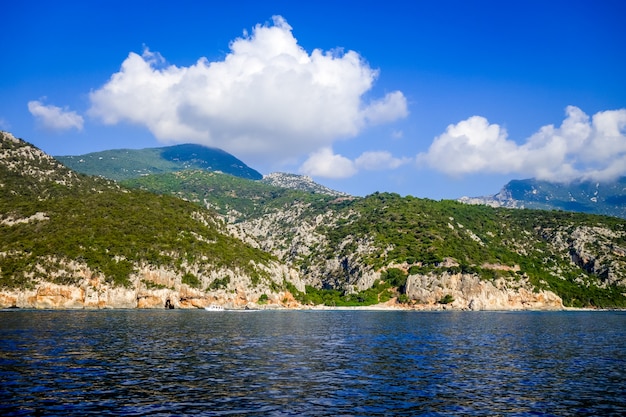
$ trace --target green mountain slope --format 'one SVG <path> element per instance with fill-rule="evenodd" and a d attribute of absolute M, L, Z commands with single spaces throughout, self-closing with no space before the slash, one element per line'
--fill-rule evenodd
<path fill-rule="evenodd" d="M 115 180 L 122 180 L 146 175 L 178 171 L 189 169 L 198 169 L 223 172 L 239 177 L 257 180 L 262 178 L 261 174 L 230 154 L 222 150 L 191 144 L 184 144 L 159 148 L 150 148 L 138 150 L 126 149 L 111 150 L 76 156 L 56 156 L 58 160 L 68 167 L 78 172 L 90 175 L 96 175 Z"/>
<path fill-rule="evenodd" d="M 266 287 L 271 284 L 276 287 L 267 271 L 277 264 L 273 256 L 245 244 L 227 233 L 224 225 L 215 214 L 196 205 L 171 196 L 158 195 L 138 190 L 130 191 L 108 180 L 77 174 L 31 145 L 0 131 L 0 288 L 33 288 L 45 281 L 61 284 L 77 285 L 87 277 L 102 278 L 107 285 L 129 287 L 148 284 L 140 282 L 150 275 L 149 271 L 156 271 L 192 288 L 205 291 L 217 277 L 239 277 Z"/>
<path fill-rule="evenodd" d="M 447 276 L 466 274 L 500 285 L 514 286 L 526 281 L 530 289 L 553 291 L 561 297 L 566 305 L 583 306 L 626 306 L 626 221 L 614 218 L 572 213 L 506 209 L 467 205 L 451 201 L 435 201 L 384 193 L 361 198 L 336 198 L 286 190 L 227 176 L 193 172 L 138 178 L 128 185 L 180 197 L 215 208 L 223 215 L 233 233 L 245 241 L 253 242 L 299 270 L 308 284 L 310 293 L 323 288 L 349 298 L 350 293 L 376 287 L 378 279 L 387 277 L 402 295 L 407 276 Z M 389 279 L 389 271 L 393 271 L 395 278 Z"/>
<path fill-rule="evenodd" d="M 506 278 L 513 281 L 526 276 L 535 288 L 549 289 L 561 296 L 567 305 L 615 305 L 626 306 L 626 235 L 626 220 L 573 213 L 499 209 L 480 206 L 468 206 L 452 201 L 438 202 L 410 197 L 403 198 L 393 194 L 377 194 L 355 202 L 343 210 L 352 210 L 355 214 L 347 217 L 325 232 L 330 239 L 331 247 L 340 248 L 348 256 L 356 251 L 359 242 L 370 237 L 373 246 L 380 249 L 363 256 L 364 262 L 377 268 L 393 263 L 406 265 L 414 273 L 469 272 L 488 280 Z"/>
<path fill-rule="evenodd" d="M 288 207 L 296 201 L 301 201 L 321 208 L 337 198 L 326 194 L 321 194 L 276 186 L 263 181 L 253 181 L 221 173 L 196 170 L 178 172 L 147 176 L 126 180 L 120 183 L 125 186 L 149 191 L 159 194 L 167 194 L 191 201 L 212 209 L 224 216 L 228 216 L 237 221 L 258 217 L 266 213 L 282 209 Z"/>

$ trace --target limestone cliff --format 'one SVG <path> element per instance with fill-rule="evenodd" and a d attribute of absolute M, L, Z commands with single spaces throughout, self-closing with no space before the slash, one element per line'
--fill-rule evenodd
<path fill-rule="evenodd" d="M 626 288 L 626 246 L 615 243 L 623 240 L 623 235 L 607 228 L 596 226 L 576 226 L 572 232 L 566 232 L 562 229 L 552 229 L 544 231 L 544 237 L 569 254 L 571 261 L 583 270 L 602 278 L 601 285 L 605 287 L 609 285 L 617 285 Z"/>
<path fill-rule="evenodd" d="M 232 308 L 241 308 L 251 305 L 258 306 L 259 299 L 264 293 L 268 299 L 261 304 L 267 307 L 293 307 L 293 298 L 287 290 L 274 290 L 283 283 L 267 282 L 252 284 L 249 277 L 232 275 L 230 271 L 221 271 L 214 276 L 226 276 L 230 273 L 231 280 L 222 280 L 223 286 L 217 289 L 205 290 L 182 283 L 181 277 L 174 272 L 161 269 L 157 270 L 146 268 L 132 278 L 131 285 L 126 287 L 113 285 L 84 267 L 80 273 L 81 277 L 77 283 L 63 284 L 41 280 L 31 288 L 23 289 L 0 289 L 0 308 L 61 309 L 127 309 L 140 308 L 149 309 L 180 308 L 184 309 L 203 308 L 210 305 L 220 305 Z M 303 285 L 292 271 L 278 266 L 272 272 L 275 276 L 290 277 L 296 288 L 303 290 Z"/>
<path fill-rule="evenodd" d="M 408 277 L 406 287 L 406 294 L 420 308 L 448 308 L 468 310 L 555 310 L 563 308 L 562 299 L 550 291 L 535 291 L 527 280 L 513 281 L 500 278 L 493 281 L 485 281 L 474 275 L 468 274 L 445 274 L 413 275 Z"/>

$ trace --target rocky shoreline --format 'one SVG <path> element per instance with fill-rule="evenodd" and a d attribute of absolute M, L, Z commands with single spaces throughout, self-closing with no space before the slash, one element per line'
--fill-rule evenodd
<path fill-rule="evenodd" d="M 135 298 L 121 289 L 117 289 L 118 300 L 87 302 L 76 296 L 80 294 L 79 289 L 69 289 L 62 286 L 48 286 L 43 289 L 28 291 L 15 292 L 0 291 L 0 309 L 5 310 L 13 309 L 26 310 L 81 310 L 180 309 L 202 309 L 211 305 L 218 305 L 231 310 L 297 310 L 320 311 L 358 310 L 367 311 L 532 311 L 550 311 L 571 310 L 580 311 L 585 309 L 563 307 L 562 303 L 544 304 L 530 303 L 526 304 L 512 303 L 508 305 L 494 303 L 477 308 L 475 303 L 465 304 L 454 302 L 448 304 L 434 303 L 412 303 L 402 304 L 393 299 L 387 302 L 368 306 L 346 306 L 304 305 L 297 302 L 289 292 L 280 293 L 264 302 L 253 301 L 246 298 L 245 293 L 240 292 L 229 298 L 208 294 L 191 298 L 176 298 L 166 291 L 153 291 L 149 293 L 142 293 L 141 297 Z"/>
<path fill-rule="evenodd" d="M 288 290 L 273 291 L 267 286 L 253 287 L 246 281 L 234 281 L 226 288 L 209 291 L 194 288 L 181 282 L 180 278 L 170 272 L 146 271 L 135 278 L 130 287 L 114 286 L 99 277 L 88 274 L 76 284 L 59 284 L 40 280 L 30 289 L 0 289 L 0 308 L 51 309 L 202 309 L 210 305 L 218 305 L 232 309 L 252 308 L 259 309 L 325 309 L 334 307 L 302 305 Z M 395 299 L 373 306 L 349 307 L 355 309 L 438 311 L 451 310 L 472 310 L 476 311 L 495 310 L 509 311 L 514 310 L 563 310 L 564 306 L 561 298 L 551 291 L 534 289 L 526 280 L 520 280 L 514 284 L 504 279 L 482 280 L 476 275 L 442 273 L 444 274 L 412 275 L 408 277 L 406 287 L 408 302 L 400 304 Z"/>

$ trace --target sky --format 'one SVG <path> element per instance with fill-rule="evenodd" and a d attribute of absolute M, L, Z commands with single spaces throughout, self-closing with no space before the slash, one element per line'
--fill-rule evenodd
<path fill-rule="evenodd" d="M 321 184 L 354 195 L 389 192 L 439 200 L 496 194 L 511 179 L 535 178 L 559 182 L 578 180 L 609 181 L 626 174 L 626 2 L 620 0 L 568 1 L 396 1 L 175 1 L 32 1 L 0 2 L 2 29 L 0 35 L 0 130 L 8 131 L 53 155 L 76 155 L 110 149 L 139 149 L 191 142 L 224 149 L 263 174 L 280 171 L 308 175 Z"/>

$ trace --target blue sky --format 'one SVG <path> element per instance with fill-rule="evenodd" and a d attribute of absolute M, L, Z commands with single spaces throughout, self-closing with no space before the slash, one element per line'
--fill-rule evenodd
<path fill-rule="evenodd" d="M 384 1 L 263 1 L 215 2 L 185 1 L 21 1 L 0 3 L 3 29 L 0 35 L 0 127 L 54 155 L 71 155 L 116 148 L 141 148 L 191 142 L 223 148 L 264 174 L 279 171 L 307 174 L 323 184 L 358 196 L 383 190 L 436 199 L 495 194 L 508 180 L 534 177 L 562 182 L 582 178 L 604 181 L 626 174 L 626 8 L 622 1 Z"/>

